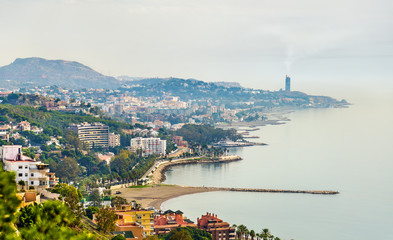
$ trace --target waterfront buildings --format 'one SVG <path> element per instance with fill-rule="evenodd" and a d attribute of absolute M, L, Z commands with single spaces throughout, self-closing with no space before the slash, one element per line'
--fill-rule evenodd
<path fill-rule="evenodd" d="M 216 217 L 218 216 L 210 213 L 205 214 L 207 215 L 202 215 L 202 217 L 197 219 L 197 224 L 198 228 L 208 232 L 212 234 L 212 239 L 215 240 L 234 240 L 236 239 L 235 234 L 235 228 L 230 227 L 230 224 Z"/>
<path fill-rule="evenodd" d="M 183 216 L 183 212 L 179 210 L 175 212 L 171 211 L 172 210 L 168 210 L 163 213 L 159 215 L 156 215 L 154 219 L 154 230 L 155 234 L 160 235 L 166 234 L 170 232 L 172 230 L 177 228 L 178 227 L 187 227 L 187 226 L 196 228 L 197 226 L 191 221 Z"/>
<path fill-rule="evenodd" d="M 154 154 L 161 155 L 165 155 L 166 151 L 166 140 L 162 140 L 159 138 L 144 138 L 139 137 L 131 139 L 130 143 L 130 147 L 131 151 L 137 152 L 138 149 L 142 150 L 142 155 L 145 156 Z"/>
<path fill-rule="evenodd" d="M 4 145 L 0 147 L 0 157 L 3 163 L 4 170 L 8 171 L 12 171 L 16 173 L 16 182 L 18 183 L 21 181 L 25 182 L 25 186 L 29 187 L 34 187 L 34 189 L 43 189 L 47 188 L 52 187 L 58 183 L 58 178 L 55 177 L 54 173 L 49 173 L 49 164 L 44 164 L 40 161 L 35 160 L 23 155 L 21 145 Z"/>
<path fill-rule="evenodd" d="M 80 140 L 85 143 L 88 144 L 89 148 L 98 148 L 96 147 L 108 148 L 109 146 L 109 128 L 108 126 L 101 123 L 95 123 L 91 124 L 86 122 L 84 123 L 78 124 L 74 124 L 70 126 L 71 127 L 69 128 L 77 133 Z"/>

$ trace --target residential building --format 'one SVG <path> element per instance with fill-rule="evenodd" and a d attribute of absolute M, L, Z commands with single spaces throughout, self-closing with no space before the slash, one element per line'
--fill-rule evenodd
<path fill-rule="evenodd" d="M 207 215 L 202 215 L 202 217 L 197 219 L 197 224 L 198 228 L 208 232 L 212 234 L 212 239 L 215 240 L 234 240 L 236 239 L 235 234 L 235 228 L 230 227 L 230 224 L 216 217 L 218 216 L 210 213 L 205 214 Z"/>
<path fill-rule="evenodd" d="M 149 155 L 155 154 L 160 155 L 165 155 L 166 151 L 166 140 L 162 140 L 159 138 L 144 138 L 138 137 L 136 138 L 132 138 L 130 144 L 131 151 L 132 151 L 136 152 L 138 149 L 142 150 L 142 155 L 146 156 Z"/>
<path fill-rule="evenodd" d="M 36 189 L 43 188 L 43 189 L 48 188 L 52 186 L 58 182 L 58 180 L 53 173 L 49 173 L 49 165 L 33 159 L 22 154 L 22 145 L 4 145 L 0 147 L 0 158 L 2 159 L 3 165 L 4 170 L 8 171 L 12 171 L 16 173 L 16 182 L 24 181 L 26 186 L 28 187 L 32 186 Z"/>
<path fill-rule="evenodd" d="M 183 218 L 183 214 L 184 213 L 179 210 L 175 212 L 171 211 L 172 210 L 168 210 L 163 213 L 154 217 L 154 231 L 157 235 L 161 235 L 169 233 L 172 230 L 177 228 L 178 227 L 187 227 L 187 226 L 196 228 L 197 226 L 190 220 L 184 217 Z"/>
<path fill-rule="evenodd" d="M 109 147 L 113 147 L 120 146 L 120 134 L 110 133 L 109 134 Z"/>
<path fill-rule="evenodd" d="M 78 134 L 79 139 L 83 142 L 88 144 L 89 148 L 98 148 L 96 147 L 108 148 L 109 144 L 109 128 L 108 126 L 101 123 L 95 123 L 91 124 L 86 122 L 84 123 L 78 124 L 74 124 L 70 126 L 70 129 L 74 131 Z"/>
<path fill-rule="evenodd" d="M 18 124 L 20 130 L 23 131 L 30 131 L 31 129 L 30 123 L 27 121 L 23 121 Z"/>
<path fill-rule="evenodd" d="M 172 139 L 172 140 L 177 146 L 181 146 L 188 147 L 188 142 L 182 139 L 184 138 L 181 136 L 174 136 Z"/>
<path fill-rule="evenodd" d="M 0 139 L 7 142 L 9 141 L 9 133 L 10 127 L 8 126 L 1 126 L 0 129 Z"/>
<path fill-rule="evenodd" d="M 122 227 L 127 227 L 135 226 L 142 227 L 143 231 L 143 238 L 152 235 L 154 232 L 154 211 L 151 210 L 137 209 L 132 208 L 132 205 L 120 205 L 115 208 L 115 213 L 118 218 L 116 222 L 117 226 L 119 226 L 116 231 L 122 231 Z M 133 231 L 135 236 L 138 234 Z"/>

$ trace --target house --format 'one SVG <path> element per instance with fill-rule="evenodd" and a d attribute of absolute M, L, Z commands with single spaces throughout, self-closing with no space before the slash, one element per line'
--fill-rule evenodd
<path fill-rule="evenodd" d="M 27 187 L 34 187 L 34 189 L 45 189 L 50 187 L 50 177 L 55 184 L 57 180 L 55 177 L 54 173 L 49 173 L 49 165 L 35 160 L 23 155 L 21 145 L 4 145 L 0 147 L 0 157 L 3 163 L 3 167 L 5 171 L 12 171 L 16 173 L 16 182 L 23 181 Z"/>

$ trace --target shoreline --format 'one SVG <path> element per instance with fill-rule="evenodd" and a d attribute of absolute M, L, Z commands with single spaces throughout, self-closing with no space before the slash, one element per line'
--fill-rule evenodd
<path fill-rule="evenodd" d="M 171 199 L 186 195 L 208 192 L 220 191 L 243 192 L 266 193 L 289 193 L 306 194 L 329 195 L 335 195 L 340 193 L 338 191 L 310 190 L 292 190 L 270 189 L 248 188 L 218 187 L 195 187 L 191 186 L 169 185 L 162 184 L 165 179 L 165 173 L 171 166 L 192 164 L 211 163 L 224 163 L 242 160 L 241 156 L 231 155 L 229 156 L 225 156 L 215 159 L 206 159 L 201 157 L 175 160 L 157 163 L 147 175 L 150 179 L 151 184 L 140 188 L 121 188 L 121 196 L 125 198 L 129 201 L 135 200 L 136 202 L 141 204 L 143 208 L 153 207 L 158 210 L 161 209 L 162 203 Z"/>
<path fill-rule="evenodd" d="M 235 155 L 232 155 L 228 156 L 222 156 L 216 159 L 205 159 L 202 157 L 183 159 L 168 161 L 159 163 L 159 164 L 154 167 L 152 172 L 146 177 L 150 178 L 150 180 L 152 184 L 161 184 L 164 180 L 165 182 L 165 173 L 171 166 L 184 165 L 192 164 L 213 163 L 224 163 L 242 160 L 243 159 L 239 156 Z"/>
<path fill-rule="evenodd" d="M 221 187 L 194 187 L 190 186 L 170 185 L 153 185 L 140 188 L 123 188 L 120 196 L 124 197 L 129 201 L 135 200 L 136 202 L 141 204 L 143 208 L 153 207 L 158 210 L 160 210 L 163 203 L 171 199 L 186 195 L 208 192 L 224 191 L 228 192 L 239 192 L 262 193 L 282 193 L 286 194 L 290 193 L 295 194 L 331 195 L 336 195 L 340 193 L 338 191 L 302 190 L 290 190 L 268 189 L 239 188 Z"/>

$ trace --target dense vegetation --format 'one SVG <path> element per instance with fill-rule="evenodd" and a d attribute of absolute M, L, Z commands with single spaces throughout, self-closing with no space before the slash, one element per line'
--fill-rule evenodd
<path fill-rule="evenodd" d="M 208 125 L 202 125 L 186 124 L 180 129 L 176 131 L 176 135 L 183 136 L 184 140 L 185 140 L 193 144 L 198 144 L 202 145 L 214 143 L 223 140 L 229 139 L 235 141 L 242 138 L 237 133 L 235 129 L 225 130 Z"/>
<path fill-rule="evenodd" d="M 168 234 L 162 237 L 160 237 L 160 239 L 167 240 L 195 240 L 211 240 L 213 236 L 209 233 L 205 231 L 196 228 L 188 227 L 180 227 L 178 228 L 173 230 Z"/>
<path fill-rule="evenodd" d="M 59 201 L 47 201 L 41 204 L 36 204 L 27 206 L 17 211 L 20 201 L 16 194 L 16 189 L 15 174 L 11 172 L 5 172 L 0 168 L 0 239 L 21 239 L 35 239 L 39 240 L 44 239 L 71 239 L 75 240 L 84 239 L 98 239 L 94 234 L 85 231 L 79 227 L 79 217 L 66 205 Z M 16 229 L 20 233 L 16 235 Z"/>
<path fill-rule="evenodd" d="M 115 121 L 109 118 L 99 118 L 91 115 L 70 113 L 64 113 L 57 111 L 48 111 L 44 108 L 37 108 L 26 106 L 17 106 L 6 104 L 0 104 L 0 114 L 2 123 L 13 122 L 18 122 L 26 120 L 33 126 L 42 127 L 44 132 L 38 134 L 31 131 L 25 131 L 21 132 L 22 136 L 29 140 L 30 143 L 40 147 L 41 151 L 39 159 L 45 163 L 49 164 L 51 172 L 55 172 L 62 182 L 81 181 L 82 185 L 88 188 L 118 181 L 125 182 L 137 181 L 154 163 L 156 156 L 143 157 L 139 154 L 132 153 L 124 149 L 129 143 L 131 136 L 122 132 L 122 129 L 131 129 L 134 127 L 127 123 Z M 109 166 L 105 162 L 98 159 L 95 153 L 101 149 L 90 150 L 79 140 L 75 132 L 68 129 L 70 124 L 81 122 L 100 122 L 110 126 L 110 130 L 121 134 L 122 146 L 112 149 L 117 155 Z M 50 136 L 55 136 L 59 138 L 63 147 L 52 145 L 46 145 L 46 141 L 50 140 Z M 22 138 L 17 139 L 11 139 L 9 143 L 2 141 L 0 144 L 19 144 L 27 147 L 26 141 Z M 38 153 L 36 148 L 32 148 L 24 150 L 24 154 L 33 158 Z M 82 150 L 87 150 L 87 153 Z"/>

